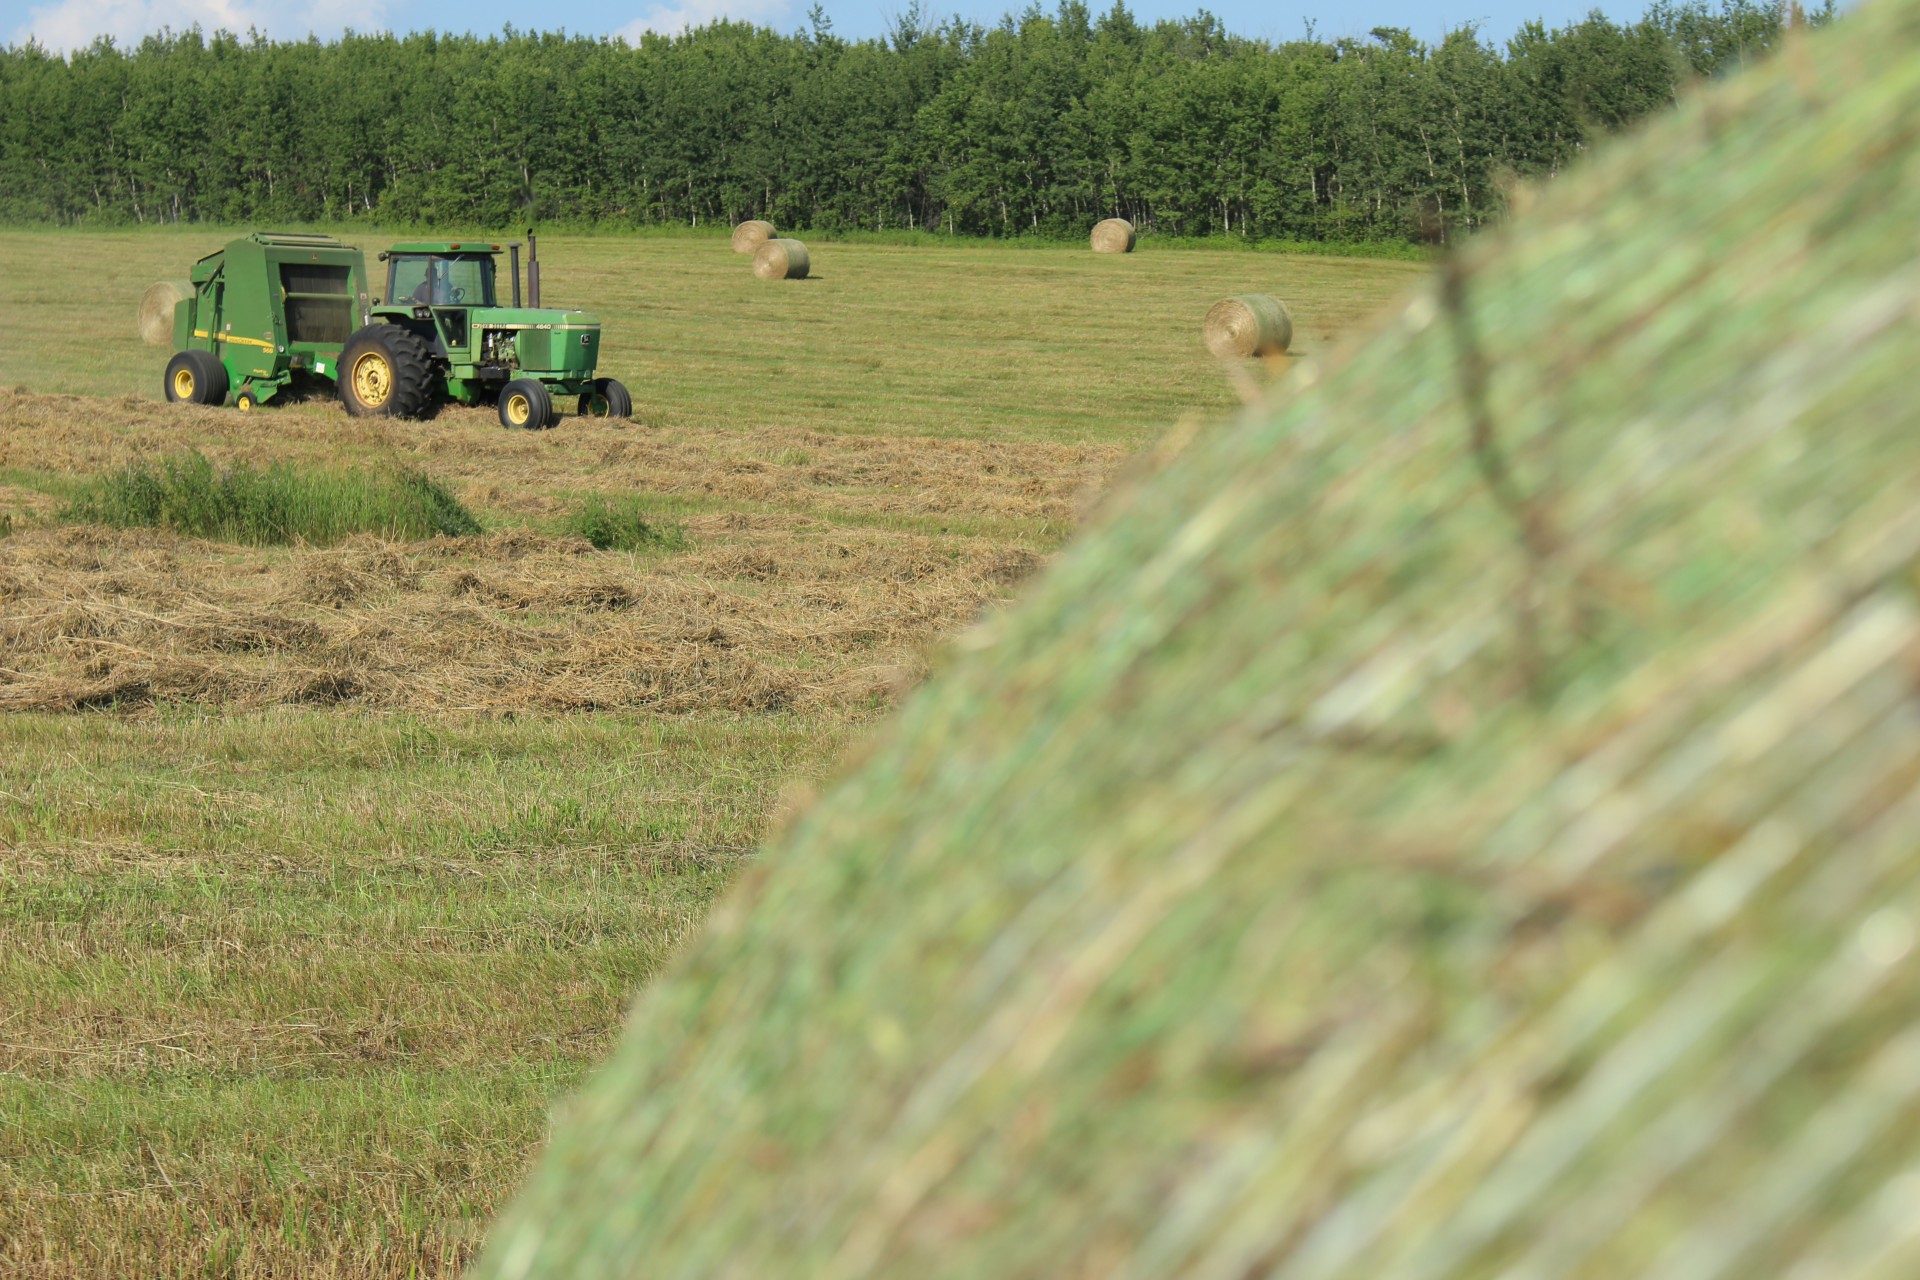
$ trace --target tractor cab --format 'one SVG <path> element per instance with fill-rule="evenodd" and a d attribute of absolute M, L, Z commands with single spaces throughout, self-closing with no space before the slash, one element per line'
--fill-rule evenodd
<path fill-rule="evenodd" d="M 387 300 L 390 306 L 423 305 L 438 307 L 492 307 L 498 305 L 495 290 L 495 254 L 499 252 L 499 245 L 449 244 L 401 244 L 384 255 L 388 266 Z"/>

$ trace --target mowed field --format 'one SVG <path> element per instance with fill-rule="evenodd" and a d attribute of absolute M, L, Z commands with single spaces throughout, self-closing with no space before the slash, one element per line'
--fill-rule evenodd
<path fill-rule="evenodd" d="M 426 423 L 351 420 L 330 401 L 238 412 L 161 404 L 162 351 L 133 337 L 137 296 L 234 233 L 205 231 L 0 232 L 0 264 L 15 293 L 0 335 L 0 1276 L 432 1276 L 456 1272 L 540 1142 L 553 1108 L 608 1046 L 630 997 L 667 961 L 768 828 L 834 769 L 868 724 L 938 661 L 942 640 L 1019 590 L 1138 451 L 1178 422 L 1213 423 L 1280 369 L 1223 370 L 1198 340 L 1206 306 L 1232 292 L 1274 291 L 1294 305 L 1297 353 L 1321 351 L 1412 282 L 1418 266 L 1192 249 L 1101 258 L 1079 249 L 812 244 L 817 280 L 761 283 L 719 238 L 542 238 L 545 301 L 594 310 L 607 326 L 605 369 L 633 388 L 637 419 L 508 433 L 487 410 L 447 410 Z M 252 547 L 74 523 L 60 512 L 92 476 L 190 447 L 221 463 L 425 471 L 475 511 L 485 533 L 408 543 L 362 535 L 333 546 Z M 642 552 L 597 551 L 563 529 L 589 495 L 638 500 L 672 540 Z"/>

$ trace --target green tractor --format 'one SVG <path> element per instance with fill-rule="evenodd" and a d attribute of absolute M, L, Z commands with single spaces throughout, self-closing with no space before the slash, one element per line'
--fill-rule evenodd
<path fill-rule="evenodd" d="M 385 297 L 373 296 L 362 251 L 326 236 L 254 233 L 197 262 L 173 309 L 172 336 L 177 353 L 167 365 L 164 386 L 169 401 L 224 404 L 231 390 L 236 406 L 247 411 L 292 388 L 329 383 L 353 416 L 426 417 L 444 400 L 496 406 L 503 425 L 540 430 L 557 422 L 555 396 L 576 396 L 581 416 L 630 417 L 632 400 L 621 382 L 596 376 L 600 322 L 586 312 L 540 309 L 537 246 L 529 234 L 529 306 L 522 307 L 518 243 L 510 244 L 511 302 L 502 307 L 496 289 L 497 244 L 467 241 L 402 243 L 379 255 L 386 268 Z"/>

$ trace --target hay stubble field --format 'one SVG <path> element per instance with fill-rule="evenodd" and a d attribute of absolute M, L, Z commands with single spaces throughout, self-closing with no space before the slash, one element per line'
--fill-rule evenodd
<path fill-rule="evenodd" d="M 486 411 L 448 410 L 427 423 L 356 421 L 325 401 L 240 413 L 160 404 L 161 351 L 134 337 L 133 300 L 232 233 L 205 229 L 101 233 L 8 231 L 0 259 L 18 295 L 0 331 L 0 625 L 0 1275 L 443 1275 L 457 1270 L 542 1137 L 550 1110 L 608 1045 L 630 995 L 671 956 L 766 831 L 938 657 L 940 642 L 1019 588 L 1134 455 L 1175 423 L 1218 420 L 1267 369 L 1235 383 L 1200 343 L 1200 318 L 1219 297 L 1273 291 L 1292 303 L 1300 354 L 1335 342 L 1418 275 L 1409 264 L 1193 250 L 1104 255 L 1064 249 L 812 243 L 814 279 L 763 283 L 718 237 L 543 237 L 546 300 L 595 310 L 607 326 L 605 369 L 633 387 L 637 418 L 509 434 Z M 261 548 L 72 523 L 59 512 L 90 477 L 191 446 L 223 465 L 421 469 L 456 492 L 486 527 L 472 537 Z M 677 542 L 634 552 L 598 551 L 564 531 L 566 515 L 592 494 L 636 500 Z"/>

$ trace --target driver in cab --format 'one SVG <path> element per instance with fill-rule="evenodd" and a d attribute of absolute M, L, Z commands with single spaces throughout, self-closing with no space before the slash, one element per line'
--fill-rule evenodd
<path fill-rule="evenodd" d="M 455 291 L 450 287 L 448 279 L 448 262 L 440 259 L 431 259 L 428 265 L 428 273 L 410 297 L 409 301 L 415 304 L 438 305 L 452 305 L 456 302 Z"/>

